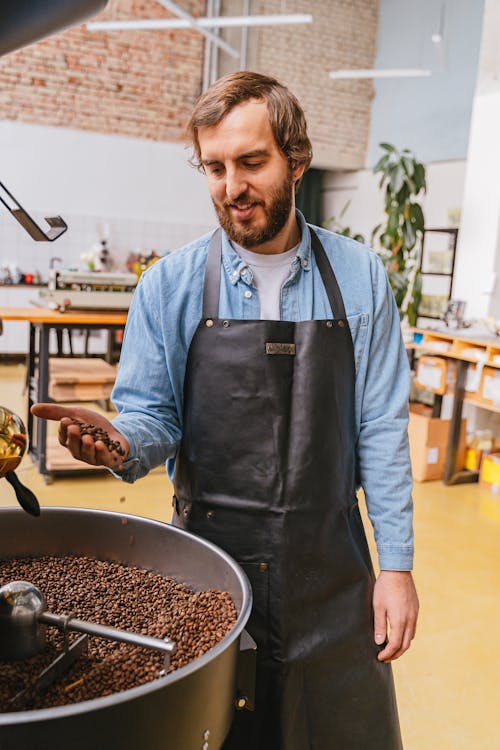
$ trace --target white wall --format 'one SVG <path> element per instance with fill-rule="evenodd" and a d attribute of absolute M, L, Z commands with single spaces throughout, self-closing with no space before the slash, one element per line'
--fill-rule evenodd
<path fill-rule="evenodd" d="M 500 27 L 500 0 L 486 0 L 478 78 L 474 101 L 468 156 L 464 206 L 459 242 L 457 275 L 454 290 L 455 296 L 470 299 L 469 314 L 475 317 L 484 317 L 489 315 L 500 319 L 500 286 L 495 278 L 500 270 L 500 182 L 498 178 L 500 163 L 500 48 L 498 42 L 498 31 Z"/>
<path fill-rule="evenodd" d="M 45 275 L 51 255 L 62 257 L 65 266 L 79 263 L 81 254 L 98 240 L 97 223 L 108 222 L 111 230 L 111 248 L 122 261 L 130 250 L 143 249 L 167 250 L 177 247 L 210 229 L 216 222 L 204 177 L 188 164 L 189 151 L 180 144 L 164 143 L 78 131 L 9 122 L 0 122 L 0 179 L 23 206 L 46 227 L 43 216 L 60 214 L 69 224 L 68 232 L 53 243 L 34 242 L 9 214 L 7 210 L 0 206 L 0 265 L 15 261 L 25 273 L 37 269 Z"/>
<path fill-rule="evenodd" d="M 455 0 L 444 2 L 433 0 L 380 0 L 378 46 L 375 68 L 404 68 L 413 67 L 430 69 L 433 76 L 425 78 L 374 79 L 375 94 L 373 102 L 367 165 L 372 166 L 377 160 L 378 144 L 382 141 L 393 143 L 400 148 L 411 148 L 425 163 L 466 159 L 468 136 L 479 55 L 484 0 Z M 443 41 L 437 46 L 432 41 L 432 36 L 440 29 L 442 20 Z"/>

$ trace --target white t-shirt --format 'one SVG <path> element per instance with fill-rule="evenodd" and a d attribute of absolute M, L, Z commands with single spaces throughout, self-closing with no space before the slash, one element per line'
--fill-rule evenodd
<path fill-rule="evenodd" d="M 243 260 L 250 268 L 253 274 L 253 282 L 259 293 L 260 315 L 260 320 L 281 320 L 281 288 L 291 274 L 291 265 L 297 254 L 299 244 L 286 252 L 275 254 L 261 254 L 250 251 L 232 242 L 233 247 Z"/>

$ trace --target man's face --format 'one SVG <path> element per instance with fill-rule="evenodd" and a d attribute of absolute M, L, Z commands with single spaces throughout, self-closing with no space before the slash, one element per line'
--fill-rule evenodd
<path fill-rule="evenodd" d="M 285 226 L 294 208 L 294 183 L 303 172 L 303 167 L 293 169 L 276 144 L 269 121 L 266 102 L 258 100 L 251 100 L 233 108 L 220 123 L 214 126 L 199 128 L 198 135 L 202 162 L 208 181 L 209 190 L 221 225 L 231 240 L 246 248 L 254 248 L 275 238 Z"/>

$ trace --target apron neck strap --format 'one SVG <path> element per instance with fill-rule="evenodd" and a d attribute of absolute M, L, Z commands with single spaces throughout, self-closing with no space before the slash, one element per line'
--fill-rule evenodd
<path fill-rule="evenodd" d="M 311 245 L 314 252 L 314 256 L 327 294 L 334 318 L 337 319 L 346 319 L 345 309 L 340 289 L 331 264 L 328 258 L 321 242 L 315 231 L 309 226 L 311 238 Z"/>
<path fill-rule="evenodd" d="M 219 227 L 213 234 L 210 241 L 205 272 L 203 296 L 202 319 L 218 318 L 220 290 L 221 262 L 222 252 L 222 231 Z"/>
<path fill-rule="evenodd" d="M 202 315 L 203 319 L 214 318 L 218 317 L 220 291 L 221 261 L 222 255 L 222 231 L 219 227 L 213 234 L 209 243 L 204 285 Z M 317 265 L 327 294 L 334 319 L 345 319 L 346 315 L 341 293 L 334 273 L 325 251 L 315 231 L 310 226 L 311 243 Z"/>

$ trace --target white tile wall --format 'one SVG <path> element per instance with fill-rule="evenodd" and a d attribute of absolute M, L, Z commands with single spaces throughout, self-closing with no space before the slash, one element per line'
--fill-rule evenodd
<path fill-rule="evenodd" d="M 69 214 L 61 212 L 69 228 L 65 234 L 53 242 L 37 242 L 33 240 L 4 207 L 0 205 L 0 266 L 14 264 L 24 273 L 31 273 L 37 270 L 45 280 L 48 275 L 50 257 L 62 258 L 62 263 L 55 266 L 85 268 L 81 254 L 89 251 L 99 240 L 98 224 L 107 223 L 109 227 L 109 246 L 118 270 L 125 270 L 125 261 L 130 252 L 155 250 L 161 256 L 165 251 L 175 249 L 203 234 L 216 226 L 215 215 L 213 224 L 181 223 L 162 221 L 117 218 L 106 216 Z M 48 228 L 41 213 L 32 212 L 32 217 L 44 228 Z"/>

